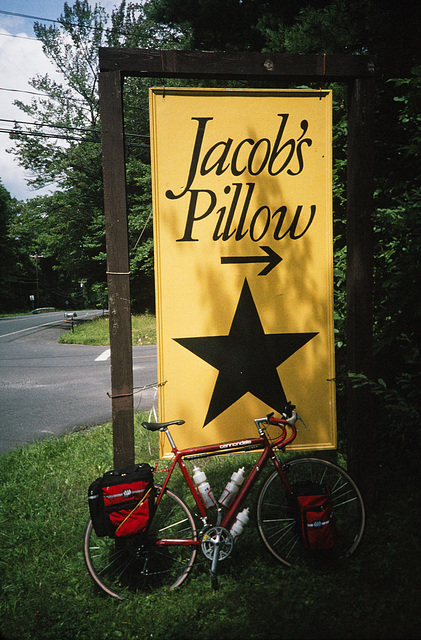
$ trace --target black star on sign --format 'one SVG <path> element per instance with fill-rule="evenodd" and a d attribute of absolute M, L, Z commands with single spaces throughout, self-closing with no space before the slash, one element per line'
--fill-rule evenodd
<path fill-rule="evenodd" d="M 276 411 L 282 412 L 286 402 L 286 397 L 276 368 L 314 337 L 318 333 L 299 333 L 265 334 L 248 284 L 245 280 L 228 336 L 210 336 L 174 339 L 175 341 L 220 371 L 219 372 L 204 424 L 204 427 L 244 395 L 249 392 Z"/>

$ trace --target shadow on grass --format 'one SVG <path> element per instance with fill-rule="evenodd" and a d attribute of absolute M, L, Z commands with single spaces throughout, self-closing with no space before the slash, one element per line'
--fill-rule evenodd
<path fill-rule="evenodd" d="M 208 574 L 209 564 L 201 556 L 189 580 L 179 589 L 172 592 L 161 589 L 138 595 L 131 602 L 119 602 L 97 592 L 84 566 L 81 540 L 88 515 L 87 488 L 92 480 L 112 467 L 112 432 L 110 424 L 26 447 L 0 457 L 0 553 L 1 587 L 0 616 L 2 637 L 8 640 L 102 640 L 119 638 L 125 640 L 179 640 L 195 638 L 199 640 L 298 639 L 416 639 L 420 637 L 419 517 L 420 489 L 416 474 L 407 468 L 379 475 L 377 497 L 368 516 L 365 536 L 356 555 L 339 569 L 291 569 L 276 563 L 265 549 L 257 534 L 253 517 L 229 558 L 220 564 L 219 591 L 212 591 Z M 136 449 L 138 461 L 152 462 L 157 450 L 156 436 L 136 426 Z M 216 471 L 213 488 L 218 492 L 232 471 L 227 458 Z M 254 510 L 257 486 L 249 506 Z"/>

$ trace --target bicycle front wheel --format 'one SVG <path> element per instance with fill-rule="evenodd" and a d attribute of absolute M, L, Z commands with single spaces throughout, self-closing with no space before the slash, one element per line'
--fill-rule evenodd
<path fill-rule="evenodd" d="M 318 458 L 300 458 L 286 464 L 285 472 L 291 485 L 304 480 L 310 480 L 330 487 L 332 504 L 338 535 L 338 539 L 335 557 L 342 558 L 350 556 L 357 548 L 363 535 L 365 524 L 365 509 L 361 495 L 355 483 L 343 469 L 335 464 Z M 257 508 L 257 520 L 259 532 L 266 547 L 279 561 L 289 566 L 304 564 L 310 560 L 311 554 L 304 546 L 301 540 L 298 526 L 289 501 L 286 488 L 275 470 L 267 479 L 259 494 Z"/>
<path fill-rule="evenodd" d="M 86 528 L 83 547 L 85 562 L 90 575 L 98 586 L 109 595 L 122 600 L 139 590 L 163 586 L 173 589 L 181 585 L 190 573 L 197 555 L 197 533 L 194 519 L 187 505 L 173 492 L 166 489 L 161 498 L 147 534 L 141 534 L 123 538 L 97 537 L 89 520 Z M 160 487 L 156 486 L 157 493 L 161 491 Z M 166 541 L 171 544 L 162 544 Z"/>

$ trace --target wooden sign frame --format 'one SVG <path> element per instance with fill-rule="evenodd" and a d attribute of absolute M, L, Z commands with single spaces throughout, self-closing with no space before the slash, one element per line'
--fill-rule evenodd
<path fill-rule="evenodd" d="M 125 146 L 123 116 L 123 79 L 130 76 L 163 78 L 228 79 L 258 80 L 276 87 L 294 82 L 340 82 L 348 84 L 347 219 L 347 370 L 370 375 L 372 359 L 372 264 L 373 135 L 374 103 L 374 65 L 369 56 L 313 55 L 289 55 L 270 53 L 239 53 L 101 48 L 99 52 L 99 78 L 107 252 L 107 267 L 110 313 L 111 378 L 114 443 L 114 464 L 119 467 L 134 460 L 133 396 L 129 263 L 125 166 Z M 347 427 L 349 450 L 355 453 L 368 417 L 368 401 L 363 391 L 350 386 L 347 391 Z M 363 468 L 374 448 L 374 429 L 364 434 L 364 455 L 348 461 L 358 477 L 358 467 Z"/>

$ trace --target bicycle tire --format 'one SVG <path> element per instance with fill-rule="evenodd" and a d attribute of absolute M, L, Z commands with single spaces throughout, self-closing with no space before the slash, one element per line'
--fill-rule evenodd
<path fill-rule="evenodd" d="M 162 547 L 157 546 L 156 542 L 161 538 L 164 530 L 166 539 L 182 539 L 197 540 L 197 532 L 194 519 L 188 507 L 174 492 L 166 489 L 160 500 L 147 533 L 123 538 L 98 537 L 93 528 L 91 518 L 88 522 L 84 535 L 83 550 L 86 567 L 97 586 L 109 595 L 121 600 L 126 599 L 138 591 L 165 586 L 171 590 L 181 585 L 188 576 L 196 559 L 197 547 L 176 544 Z M 155 485 L 157 492 L 161 492 L 161 487 Z"/>
<path fill-rule="evenodd" d="M 365 509 L 361 494 L 355 483 L 346 471 L 334 463 L 317 458 L 298 458 L 286 464 L 285 472 L 291 485 L 298 481 L 309 480 L 328 485 L 331 491 L 331 497 L 338 535 L 338 542 L 334 553 L 326 554 L 326 558 L 344 559 L 354 553 L 362 539 L 365 526 Z M 265 545 L 275 558 L 287 566 L 304 565 L 316 557 L 320 558 L 323 554 L 315 555 L 306 549 L 301 540 L 298 526 L 287 497 L 287 491 L 277 472 L 275 470 L 266 480 L 258 496 L 257 511 L 258 530 Z"/>

